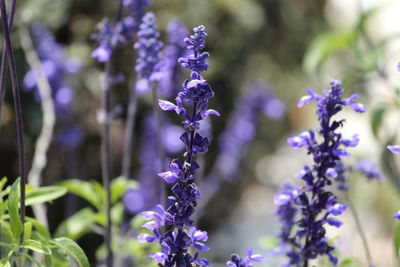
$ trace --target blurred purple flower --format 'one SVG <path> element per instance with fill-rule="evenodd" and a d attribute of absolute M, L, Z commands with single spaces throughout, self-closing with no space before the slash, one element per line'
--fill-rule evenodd
<path fill-rule="evenodd" d="M 150 89 L 150 83 L 153 81 L 157 81 L 160 79 L 161 65 L 161 55 L 160 51 L 162 47 L 163 43 L 159 40 L 160 34 L 157 30 L 156 19 L 154 13 L 148 12 L 143 18 L 143 20 L 139 28 L 138 35 L 138 39 L 134 46 L 137 52 L 138 56 L 136 61 L 136 65 L 135 69 L 139 77 L 143 80 L 139 80 L 141 87 L 140 91 L 146 91 Z"/>
<path fill-rule="evenodd" d="M 52 90 L 52 94 L 57 112 L 60 116 L 60 112 L 64 112 L 69 109 L 71 104 L 73 101 L 73 92 L 68 83 L 68 76 L 80 72 L 81 68 L 80 62 L 76 59 L 68 58 L 64 52 L 62 46 L 56 42 L 54 38 L 48 30 L 41 23 L 36 23 L 31 26 L 31 31 L 34 47 L 42 64 L 42 68 L 48 80 Z M 36 100 L 40 102 L 40 95 L 37 89 L 37 78 L 34 71 L 30 70 L 25 75 L 23 82 L 25 90 L 29 91 L 33 91 Z"/>
<path fill-rule="evenodd" d="M 377 164 L 367 160 L 362 160 L 353 165 L 353 169 L 358 172 L 365 176 L 370 180 L 376 179 L 382 182 L 383 180 L 383 176 Z"/>
<path fill-rule="evenodd" d="M 400 145 L 388 145 L 387 147 L 391 152 L 395 154 L 399 154 L 400 152 Z"/>
<path fill-rule="evenodd" d="M 257 254 L 253 254 L 253 250 L 252 249 L 248 249 L 245 257 L 243 258 L 236 254 L 231 255 L 231 259 L 226 264 L 227 267 L 253 267 L 252 261 L 253 262 L 260 262 L 266 259 L 264 258 L 266 257 Z"/>
<path fill-rule="evenodd" d="M 175 19 L 170 22 L 167 26 L 167 30 L 168 38 L 167 45 L 163 51 L 163 55 L 165 59 L 163 66 L 163 76 L 160 80 L 159 85 L 160 91 L 162 95 L 168 98 L 172 97 L 178 94 L 180 85 L 179 84 L 179 76 L 182 72 L 180 67 L 178 63 L 178 59 L 182 57 L 187 56 L 188 52 L 185 45 L 182 41 L 189 33 L 187 29 L 179 20 Z"/>

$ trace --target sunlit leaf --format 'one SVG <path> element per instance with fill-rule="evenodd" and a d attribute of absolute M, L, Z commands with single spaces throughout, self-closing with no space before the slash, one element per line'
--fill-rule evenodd
<path fill-rule="evenodd" d="M 21 247 L 27 249 L 43 254 L 51 255 L 51 250 L 46 246 L 42 243 L 38 241 L 31 239 L 27 239 L 29 240 L 25 240 L 22 244 Z"/>
<path fill-rule="evenodd" d="M 48 202 L 57 199 L 61 197 L 67 193 L 67 189 L 65 187 L 59 186 L 44 186 L 46 187 L 42 187 L 31 189 L 32 190 L 27 190 L 26 195 L 26 206 L 27 206 Z"/>
<path fill-rule="evenodd" d="M 10 225 L 13 236 L 15 241 L 19 240 L 21 234 L 23 230 L 23 226 L 21 220 L 19 212 L 19 190 L 20 178 L 18 178 L 12 185 L 10 192 L 10 194 L 8 200 L 8 207 L 10 218 Z"/>
<path fill-rule="evenodd" d="M 92 209 L 87 207 L 82 209 L 64 221 L 57 229 L 54 236 L 62 237 L 62 236 L 70 238 L 74 240 L 78 239 L 82 236 L 90 231 L 90 226 L 94 223 L 94 219 L 95 213 Z"/>
<path fill-rule="evenodd" d="M 68 254 L 72 256 L 80 267 L 89 267 L 89 262 L 84 252 L 79 246 L 77 243 L 72 240 L 68 238 L 57 238 L 53 240 L 50 242 L 65 250 Z"/>

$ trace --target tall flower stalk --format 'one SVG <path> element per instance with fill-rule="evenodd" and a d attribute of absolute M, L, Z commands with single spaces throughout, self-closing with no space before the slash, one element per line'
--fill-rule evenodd
<path fill-rule="evenodd" d="M 175 99 L 176 104 L 159 99 L 159 105 L 163 110 L 176 111 L 182 118 L 186 132 L 181 135 L 180 140 L 185 144 L 186 150 L 183 161 L 176 159 L 172 160 L 169 166 L 169 170 L 158 175 L 172 186 L 172 195 L 168 197 L 168 205 L 166 210 L 162 205 L 157 205 L 155 210 L 142 213 L 144 218 L 149 221 L 142 226 L 153 232 L 153 235 L 147 234 L 142 234 L 137 237 L 140 242 L 159 242 L 162 248 L 160 251 L 148 255 L 164 267 L 183 266 L 208 266 L 208 261 L 204 258 L 199 258 L 199 251 L 193 255 L 188 251 L 192 247 L 197 250 L 208 250 L 207 246 L 202 243 L 208 239 L 207 232 L 196 229 L 195 222 L 190 218 L 194 213 L 197 202 L 200 197 L 200 193 L 194 182 L 199 166 L 195 159 L 198 154 L 206 152 L 210 141 L 199 134 L 200 121 L 211 114 L 220 115 L 217 111 L 208 108 L 208 101 L 215 95 L 207 81 L 201 76 L 202 72 L 208 69 L 207 59 L 210 54 L 201 51 L 205 48 L 205 40 L 206 34 L 204 26 L 199 26 L 193 29 L 194 34 L 184 40 L 188 49 L 193 52 L 187 57 L 178 60 L 181 66 L 191 70 L 191 79 L 183 82 L 183 89 Z M 162 226 L 168 226 L 166 233 L 161 233 Z"/>
<path fill-rule="evenodd" d="M 131 173 L 132 151 L 134 139 L 135 120 L 137 108 L 137 102 L 138 94 L 136 86 L 136 72 L 132 70 L 131 79 L 130 93 L 128 107 L 127 120 L 124 135 L 124 143 L 122 161 L 122 176 L 127 179 L 131 178 Z M 131 11 L 131 16 L 134 20 L 133 37 L 135 37 L 138 31 L 147 7 L 148 7 L 149 3 L 147 0 L 142 0 L 136 1 L 130 0 L 126 0 L 122 3 Z"/>
<path fill-rule="evenodd" d="M 8 65 L 8 59 L 7 61 L 8 54 L 7 50 L 6 41 L 4 40 L 3 44 L 3 48 L 1 61 L 0 68 L 0 131 L 1 129 L 1 124 L 2 112 L 6 90 L 5 89 L 5 77 L 7 76 L 8 72 L 7 63 Z M 8 17 L 8 26 L 10 30 L 11 31 L 15 15 L 16 5 L 16 0 L 12 0 L 10 4 L 10 13 Z"/>
<path fill-rule="evenodd" d="M 325 228 L 326 224 L 336 227 L 340 227 L 342 223 L 335 218 L 346 210 L 347 206 L 339 203 L 336 196 L 329 190 L 328 186 L 335 182 L 339 185 L 339 189 L 346 189 L 345 171 L 341 158 L 349 156 L 345 147 L 355 147 L 359 141 L 358 135 L 354 135 L 350 139 L 346 139 L 337 131 L 343 124 L 345 120 L 337 120 L 332 117 L 342 110 L 344 106 L 350 106 L 356 112 L 365 112 L 366 110 L 363 106 L 355 101 L 358 95 L 353 95 L 348 98 L 342 98 L 343 90 L 339 81 L 331 81 L 331 90 L 324 90 L 323 95 L 318 95 L 311 89 L 307 89 L 308 95 L 300 99 L 298 107 L 314 101 L 317 103 L 317 113 L 320 128 L 316 131 L 310 130 L 288 139 L 288 143 L 295 149 L 306 147 L 308 154 L 312 155 L 314 162 L 312 166 L 305 166 L 296 176 L 304 181 L 305 185 L 300 187 L 295 187 L 290 184 L 285 184 L 275 198 L 275 202 L 278 206 L 277 215 L 282 223 L 282 228 L 279 236 L 281 241 L 281 249 L 289 259 L 287 266 L 300 266 L 307 267 L 310 260 L 315 259 L 320 256 L 327 255 L 335 267 L 338 261 L 334 253 L 334 248 L 328 241 Z M 317 134 L 322 140 L 317 140 Z"/>
<path fill-rule="evenodd" d="M 157 29 L 156 19 L 154 13 L 148 11 L 143 18 L 142 22 L 139 27 L 138 35 L 138 39 L 134 46 L 138 55 L 135 69 L 140 79 L 139 82 L 144 90 L 152 90 L 153 107 L 154 117 L 156 121 L 157 137 L 157 148 L 161 171 L 164 171 L 165 155 L 162 143 L 161 132 L 162 128 L 161 115 L 158 105 L 158 82 L 161 76 L 161 53 L 160 53 L 163 43 L 159 40 L 160 34 Z M 165 198 L 165 192 L 163 185 L 160 191 L 161 193 L 161 201 L 163 202 Z"/>
<path fill-rule="evenodd" d="M 7 57 L 8 65 L 10 72 L 13 96 L 15 114 L 16 118 L 17 138 L 18 145 L 19 163 L 19 172 L 21 180 L 20 185 L 20 216 L 23 225 L 25 221 L 25 192 L 26 178 L 25 161 L 24 138 L 24 132 L 21 101 L 20 94 L 20 89 L 18 77 L 17 73 L 11 37 L 11 26 L 14 15 L 15 14 L 16 2 L 12 1 L 10 13 L 10 17 L 7 16 L 6 6 L 4 0 L 0 0 L 0 6 L 1 20 L 4 34 L 5 42 L 4 57 Z M 20 237 L 20 241 L 22 244 L 23 240 L 24 231 L 22 230 Z M 9 18 L 9 21 L 6 19 Z"/>
<path fill-rule="evenodd" d="M 105 213 L 106 221 L 104 229 L 104 240 L 107 253 L 106 264 L 109 267 L 113 267 L 113 254 L 111 246 L 111 230 L 112 226 L 111 217 L 111 197 L 110 180 L 112 179 L 111 162 L 110 139 L 111 107 L 110 91 L 113 83 L 112 70 L 112 59 L 114 50 L 131 39 L 132 29 L 134 26 L 134 22 L 131 17 L 123 17 L 123 1 L 118 1 L 118 8 L 114 24 L 110 23 L 108 19 L 104 19 L 98 26 L 98 31 L 95 37 L 99 43 L 99 46 L 93 51 L 92 56 L 101 62 L 105 62 L 102 86 L 103 95 L 102 96 L 102 120 L 103 126 L 102 137 L 101 154 L 103 186 L 104 186 L 106 198 L 105 209 Z"/>

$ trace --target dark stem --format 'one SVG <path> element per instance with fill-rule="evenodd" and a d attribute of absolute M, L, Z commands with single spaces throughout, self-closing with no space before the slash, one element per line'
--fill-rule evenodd
<path fill-rule="evenodd" d="M 22 223 L 24 226 L 25 218 L 25 189 L 26 179 L 25 162 L 24 139 L 24 134 L 22 113 L 22 109 L 20 95 L 20 90 L 18 82 L 18 78 L 15 61 L 10 32 L 9 25 L 7 21 L 7 15 L 5 2 L 4 0 L 0 0 L 0 4 L 1 20 L 4 33 L 6 48 L 7 58 L 11 76 L 12 89 L 13 95 L 14 107 L 16 119 L 17 136 L 19 160 L 19 173 L 21 178 L 20 187 L 20 215 Z M 23 229 L 20 238 L 20 243 L 23 243 L 23 238 L 24 233 Z M 11 10 L 11 14 L 15 12 L 15 5 L 13 5 L 14 10 Z"/>
<path fill-rule="evenodd" d="M 135 120 L 137 108 L 137 94 L 135 86 L 135 78 L 132 78 L 130 97 L 128 108 L 127 121 L 124 136 L 123 148 L 122 167 L 122 175 L 126 180 L 131 178 L 130 174 L 131 170 L 132 152 L 133 142 L 134 144 L 134 138 Z M 134 71 L 131 76 L 134 77 Z"/>
<path fill-rule="evenodd" d="M 356 223 L 356 227 L 362 239 L 364 249 L 367 259 L 369 267 L 370 266 L 374 266 L 372 258 L 369 247 L 365 232 L 364 231 L 360 220 L 359 215 L 352 201 L 348 192 L 345 192 L 345 197 L 352 213 L 355 223 Z"/>
<path fill-rule="evenodd" d="M 303 267 L 308 267 L 308 262 L 307 258 L 304 262 L 304 263 Z"/>
<path fill-rule="evenodd" d="M 104 240 L 107 253 L 106 262 L 107 267 L 113 267 L 113 255 L 111 245 L 111 230 L 112 226 L 111 217 L 111 193 L 110 182 L 112 177 L 111 168 L 111 162 L 110 139 L 110 121 L 111 123 L 110 112 L 111 108 L 110 101 L 111 73 L 112 64 L 111 59 L 105 64 L 105 69 L 103 85 L 103 123 L 102 144 L 101 148 L 102 168 L 103 187 L 104 187 L 106 199 L 105 207 L 106 219 L 106 224 L 104 230 Z"/>
<path fill-rule="evenodd" d="M 153 81 L 152 86 L 153 110 L 156 123 L 156 130 L 157 148 L 160 164 L 161 171 L 165 171 L 165 154 L 162 139 L 162 121 L 160 109 L 158 103 L 158 90 L 157 83 Z M 167 196 L 167 190 L 166 186 L 162 183 L 160 183 L 160 192 L 161 204 L 165 205 L 167 201 L 166 194 Z"/>
<path fill-rule="evenodd" d="M 5 86 L 5 76 L 7 76 L 7 70 L 6 66 L 7 56 L 7 51 L 5 41 L 4 39 L 3 45 L 3 49 L 0 68 L 0 129 L 1 131 L 1 126 L 2 110 L 4 102 L 5 94 L 6 91 Z M 8 27 L 10 31 L 11 31 L 15 14 L 16 6 L 16 0 L 12 0 L 10 6 L 10 13 L 8 17 Z M 0 253 L 1 255 L 1 250 Z"/>

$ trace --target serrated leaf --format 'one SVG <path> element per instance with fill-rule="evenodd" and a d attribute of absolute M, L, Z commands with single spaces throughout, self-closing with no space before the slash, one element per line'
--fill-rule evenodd
<path fill-rule="evenodd" d="M 84 208 L 76 213 L 72 216 L 65 220 L 57 229 L 55 233 L 56 236 L 60 237 L 62 236 L 70 238 L 73 240 L 77 240 L 83 235 L 90 232 L 90 227 L 94 222 L 95 212 L 90 208 Z"/>
<path fill-rule="evenodd" d="M 100 195 L 99 197 L 96 191 L 93 187 L 91 183 L 89 182 L 76 179 L 72 179 L 70 180 L 64 181 L 58 184 L 65 187 L 68 191 L 69 192 L 81 197 L 87 201 L 99 210 L 103 209 L 102 208 L 101 197 Z"/>
<path fill-rule="evenodd" d="M 394 245 L 395 253 L 396 257 L 400 259 L 400 224 L 398 224 L 395 229 L 394 236 Z"/>
<path fill-rule="evenodd" d="M 49 255 L 51 254 L 51 250 L 41 242 L 32 239 L 28 239 L 23 242 L 21 246 L 23 248 L 31 250 L 42 254 Z"/>
<path fill-rule="evenodd" d="M 68 254 L 72 256 L 80 267 L 89 267 L 89 262 L 84 252 L 79 246 L 77 243 L 72 240 L 68 238 L 58 238 L 51 240 L 51 244 L 52 243 L 65 250 Z"/>
<path fill-rule="evenodd" d="M 67 193 L 67 189 L 65 187 L 59 186 L 44 186 L 46 187 L 42 187 L 31 189 L 32 190 L 27 190 L 26 195 L 26 206 L 38 204 L 52 201 L 61 197 Z"/>
<path fill-rule="evenodd" d="M 8 207 L 10 219 L 10 225 L 14 240 L 16 241 L 20 239 L 20 236 L 23 230 L 23 226 L 20 218 L 19 209 L 19 192 L 18 190 L 20 182 L 20 178 L 19 178 L 12 184 L 8 200 Z"/>
<path fill-rule="evenodd" d="M 307 50 L 303 59 L 303 66 L 305 70 L 309 73 L 313 72 L 318 71 L 325 61 L 333 54 L 351 47 L 356 37 L 355 33 L 350 29 L 348 30 L 340 30 L 323 33 L 319 35 L 313 40 L 311 44 Z"/>

